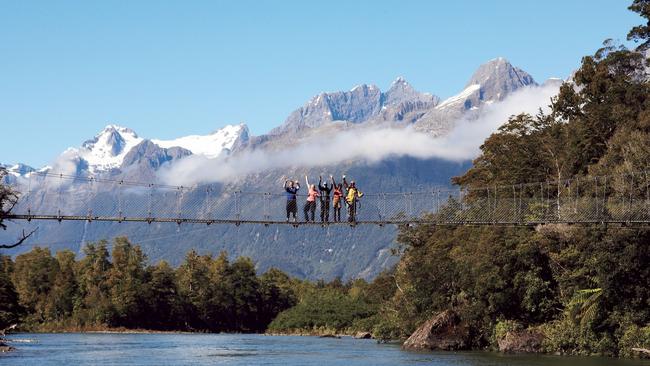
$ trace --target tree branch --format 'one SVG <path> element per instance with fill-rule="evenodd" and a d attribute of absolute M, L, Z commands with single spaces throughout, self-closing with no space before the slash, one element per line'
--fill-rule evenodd
<path fill-rule="evenodd" d="M 33 229 L 29 234 L 25 234 L 25 230 L 22 231 L 22 236 L 16 243 L 12 244 L 0 244 L 0 249 L 10 249 L 19 246 L 33 234 L 35 233 L 38 228 Z"/>

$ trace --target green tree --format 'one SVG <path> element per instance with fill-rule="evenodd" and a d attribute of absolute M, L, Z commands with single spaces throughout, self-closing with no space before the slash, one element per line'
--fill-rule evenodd
<path fill-rule="evenodd" d="M 147 294 L 146 299 L 145 326 L 156 329 L 178 329 L 184 327 L 186 319 L 176 284 L 174 271 L 167 262 L 162 261 L 157 264 L 147 268 L 148 287 L 144 294 Z"/>
<path fill-rule="evenodd" d="M 107 285 L 109 289 L 112 306 L 115 311 L 115 316 L 114 323 L 117 325 L 137 325 L 143 315 L 145 298 L 143 296 L 145 277 L 145 264 L 146 258 L 139 246 L 132 245 L 126 237 L 119 237 L 114 240 L 112 252 L 112 265 L 109 270 L 107 276 Z"/>
<path fill-rule="evenodd" d="M 479 188 L 544 181 L 550 176 L 555 169 L 546 151 L 545 128 L 549 122 L 548 118 L 542 115 L 535 117 L 525 114 L 512 117 L 481 145 L 481 155 L 473 161 L 473 166 L 462 176 L 453 178 L 454 183 L 470 188 Z"/>
<path fill-rule="evenodd" d="M 24 309 L 20 305 L 18 295 L 10 276 L 13 265 L 10 257 L 6 256 L 0 256 L 0 329 L 4 329 L 10 325 L 17 322 L 22 314 Z"/>
<path fill-rule="evenodd" d="M 637 13 L 641 16 L 646 20 L 646 24 L 636 26 L 631 29 L 627 35 L 627 39 L 637 42 L 642 42 L 637 49 L 644 51 L 650 48 L 650 1 L 646 0 L 634 0 L 632 4 L 627 8 L 630 10 Z"/>
<path fill-rule="evenodd" d="M 13 273 L 14 267 L 14 263 L 11 257 L 12 256 L 2 255 L 0 253 L 0 271 L 9 276 Z"/>
<path fill-rule="evenodd" d="M 107 248 L 107 243 L 104 239 L 96 243 L 88 243 L 83 250 L 85 257 L 78 263 L 77 278 L 79 285 L 79 291 L 81 300 L 79 308 L 76 313 L 77 321 L 83 325 L 110 325 L 114 317 L 114 311 L 111 300 L 110 293 L 110 288 L 107 280 L 111 265 Z"/>
<path fill-rule="evenodd" d="M 76 262 L 74 253 L 68 250 L 64 250 L 56 253 L 57 269 L 52 288 L 50 292 L 50 299 L 48 312 L 51 318 L 57 320 L 63 320 L 70 319 L 73 315 L 75 304 L 79 301 L 78 286 L 75 271 Z"/>
<path fill-rule="evenodd" d="M 614 45 L 611 41 L 607 41 L 604 46 L 593 55 L 584 57 L 581 66 L 576 72 L 573 79 L 576 86 L 568 84 L 562 87 L 553 105 L 554 115 L 567 123 L 569 140 L 567 150 L 571 158 L 570 169 L 572 174 L 586 174 L 589 166 L 597 163 L 607 151 L 609 141 L 619 129 L 629 128 L 637 124 L 640 115 L 646 106 L 648 93 L 648 84 L 644 81 L 645 59 L 642 54 L 627 50 L 623 47 Z"/>
<path fill-rule="evenodd" d="M 260 294 L 259 315 L 259 325 L 267 325 L 281 312 L 293 306 L 298 302 L 293 287 L 292 279 L 286 274 L 277 268 L 271 268 L 260 277 L 260 281 L 259 290 Z"/>
<path fill-rule="evenodd" d="M 50 292 L 54 284 L 55 278 L 58 271 L 58 263 L 51 255 L 49 249 L 46 248 L 34 247 L 30 252 L 17 256 L 13 273 L 12 278 L 20 299 L 21 305 L 25 307 L 30 315 L 30 321 L 39 323 L 49 319 L 51 314 L 49 312 L 51 300 Z"/>
<path fill-rule="evenodd" d="M 184 311 L 188 316 L 188 325 L 193 328 L 205 329 L 209 329 L 210 317 L 210 300 L 212 296 L 210 276 L 210 266 L 212 262 L 211 256 L 201 256 L 196 251 L 192 250 L 187 253 L 184 263 L 177 270 L 176 274 L 177 282 L 177 286 L 184 305 Z"/>
<path fill-rule="evenodd" d="M 207 300 L 207 306 L 209 310 L 207 312 L 206 322 L 211 329 L 218 330 L 238 330 L 236 317 L 237 311 L 237 305 L 234 298 L 235 294 L 234 284 L 232 280 L 232 267 L 228 257 L 227 253 L 222 251 L 217 258 L 211 260 L 209 267 L 209 297 Z"/>
<path fill-rule="evenodd" d="M 232 263 L 230 273 L 226 278 L 229 283 L 232 290 L 232 296 L 234 304 L 233 325 L 234 329 L 241 329 L 249 331 L 258 330 L 262 330 L 259 315 L 259 284 L 254 265 L 251 259 L 246 257 L 240 257 Z"/>

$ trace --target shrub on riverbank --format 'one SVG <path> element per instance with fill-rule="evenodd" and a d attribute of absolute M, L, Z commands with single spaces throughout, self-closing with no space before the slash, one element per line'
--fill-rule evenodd
<path fill-rule="evenodd" d="M 635 348 L 650 349 L 650 324 L 643 327 L 640 327 L 636 325 L 631 325 L 623 330 L 619 343 L 619 351 L 621 356 L 626 357 L 643 357 L 650 358 L 650 355 L 633 351 L 632 349 Z"/>
<path fill-rule="evenodd" d="M 371 331 L 377 321 L 377 314 L 381 303 L 387 300 L 394 290 L 391 273 L 386 272 L 381 274 L 370 284 L 362 280 L 358 280 L 345 284 L 337 280 L 327 283 L 308 284 L 301 294 L 299 304 L 279 314 L 269 326 L 269 332 L 276 333 L 318 333 L 353 334 L 359 331 Z"/>
<path fill-rule="evenodd" d="M 303 329 L 307 330 L 312 329 L 319 329 L 332 330 L 336 333 L 351 331 L 356 320 L 370 317 L 374 312 L 370 305 L 363 300 L 358 298 L 355 299 L 340 291 L 332 289 L 327 289 L 320 291 L 316 291 L 309 295 L 297 305 L 292 308 L 281 313 L 270 323 L 268 331 L 273 332 L 289 332 L 293 330 Z"/>

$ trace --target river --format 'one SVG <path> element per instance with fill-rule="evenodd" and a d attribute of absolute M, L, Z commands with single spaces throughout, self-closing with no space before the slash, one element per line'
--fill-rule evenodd
<path fill-rule="evenodd" d="M 327 338 L 225 334 L 109 334 L 90 333 L 86 334 L 69 333 L 65 334 L 14 334 L 9 337 L 16 351 L 0 355 L 0 364 L 30 366 L 61 365 L 71 366 L 76 365 L 280 365 L 284 366 L 301 365 L 392 365 L 487 366 L 496 365 L 519 366 L 650 366 L 650 361 L 613 359 L 596 357 L 575 357 L 508 355 L 486 352 L 431 352 L 423 353 L 402 351 L 397 345 L 378 344 L 372 340 L 357 340 L 347 337 L 336 339 Z"/>

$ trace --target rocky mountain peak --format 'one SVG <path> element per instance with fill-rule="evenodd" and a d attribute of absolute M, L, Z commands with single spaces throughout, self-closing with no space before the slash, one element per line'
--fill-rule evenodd
<path fill-rule="evenodd" d="M 128 179 L 139 181 L 153 181 L 155 178 L 155 171 L 164 164 L 193 154 L 189 151 L 180 147 L 163 148 L 154 143 L 149 140 L 144 140 L 129 150 L 125 156 L 120 167 Z"/>
<path fill-rule="evenodd" d="M 439 100 L 439 98 L 429 93 L 422 93 L 416 90 L 402 76 L 398 76 L 391 84 L 391 86 L 383 95 L 383 105 L 386 107 L 395 106 L 405 102 L 418 103 L 427 103 L 436 104 Z"/>
<path fill-rule="evenodd" d="M 390 87 L 385 93 L 385 95 L 412 95 L 418 92 L 403 78 L 404 77 L 399 76 L 392 82 Z"/>
<path fill-rule="evenodd" d="M 536 85 L 536 83 L 530 74 L 519 68 L 512 65 L 509 61 L 502 57 L 498 57 L 480 66 L 472 76 L 466 85 L 466 88 L 476 85 L 480 85 L 480 100 L 485 101 L 496 101 L 501 100 L 510 93 L 522 87 L 532 85 Z"/>
<path fill-rule="evenodd" d="M 363 122 L 373 116 L 375 116 L 381 111 L 382 103 L 382 95 L 381 91 L 377 86 L 370 84 L 360 84 L 347 91 L 327 92 L 322 92 L 312 98 L 304 105 L 291 113 L 282 125 L 274 129 L 269 133 L 272 135 L 281 135 L 287 133 L 294 133 L 306 129 L 319 127 L 324 125 L 333 121 L 346 121 L 356 123 Z"/>
<path fill-rule="evenodd" d="M 363 94 L 373 93 L 379 90 L 379 89 L 376 85 L 372 84 L 367 84 L 363 83 L 365 84 L 360 84 L 354 87 L 350 90 L 350 93 Z M 335 92 L 331 93 L 328 94 L 331 94 L 346 93 L 344 92 Z"/>
<path fill-rule="evenodd" d="M 398 76 L 391 84 L 391 86 L 400 85 L 408 85 L 408 83 L 403 76 Z"/>

